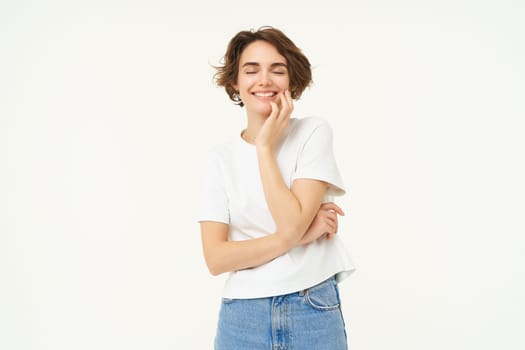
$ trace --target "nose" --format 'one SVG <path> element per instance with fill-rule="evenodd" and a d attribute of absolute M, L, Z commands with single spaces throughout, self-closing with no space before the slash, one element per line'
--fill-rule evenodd
<path fill-rule="evenodd" d="M 262 70 L 260 74 L 259 83 L 260 86 L 266 86 L 271 84 L 271 78 L 269 72 Z"/>

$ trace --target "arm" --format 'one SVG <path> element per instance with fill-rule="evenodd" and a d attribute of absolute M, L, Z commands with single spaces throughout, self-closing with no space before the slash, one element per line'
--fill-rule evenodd
<path fill-rule="evenodd" d="M 293 247 L 288 240 L 283 239 L 282 235 L 275 233 L 259 238 L 242 241 L 228 241 L 228 237 L 229 225 L 223 223 L 210 221 L 203 221 L 201 224 L 201 232 L 202 244 L 205 260 L 209 270 L 212 275 L 217 275 L 225 272 L 234 271 L 257 266 L 264 264 L 283 254 Z M 326 234 L 327 240 L 333 235 L 337 233 L 338 222 L 337 221 L 337 214 L 344 215 L 341 209 L 335 203 L 324 203 L 319 210 L 314 220 L 301 240 L 297 245 L 307 244 Z"/>
<path fill-rule="evenodd" d="M 281 235 L 275 233 L 259 238 L 241 241 L 229 241 L 228 238 L 229 225 L 223 223 L 207 221 L 208 222 L 201 222 L 201 232 L 202 244 L 205 260 L 209 270 L 212 275 L 217 275 L 226 272 L 239 270 L 253 267 L 261 265 L 283 254 L 292 248 L 289 242 L 283 239 Z"/>
<path fill-rule="evenodd" d="M 277 229 L 288 239 L 294 242 L 298 242 L 308 228 L 319 208 L 328 188 L 328 183 L 319 180 L 309 179 L 298 179 L 293 182 L 291 189 L 287 187 L 280 172 L 274 152 L 274 146 L 288 124 L 293 107 L 293 103 L 288 90 L 284 94 L 280 93 L 280 106 L 272 102 L 272 112 L 265 122 L 256 139 L 256 146 L 261 179 L 265 196 L 269 209 L 276 224 Z"/>
<path fill-rule="evenodd" d="M 298 179 L 293 182 L 291 189 L 286 186 L 278 168 L 275 156 L 272 151 L 266 150 L 258 151 L 260 173 L 266 200 L 270 211 L 278 229 L 289 239 L 296 242 L 300 239 L 309 226 L 320 207 L 328 187 L 327 183 L 322 181 L 310 179 Z"/>

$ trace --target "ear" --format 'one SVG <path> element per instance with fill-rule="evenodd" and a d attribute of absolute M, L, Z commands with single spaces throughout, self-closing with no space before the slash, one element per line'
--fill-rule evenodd
<path fill-rule="evenodd" d="M 235 81 L 235 83 L 231 83 L 230 85 L 237 93 L 238 91 L 238 85 Z"/>

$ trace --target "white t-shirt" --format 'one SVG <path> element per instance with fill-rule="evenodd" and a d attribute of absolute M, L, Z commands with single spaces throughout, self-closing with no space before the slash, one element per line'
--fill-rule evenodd
<path fill-rule="evenodd" d="M 260 176 L 255 146 L 244 141 L 239 135 L 235 140 L 211 149 L 204 170 L 201 192 L 201 204 L 198 221 L 214 221 L 229 224 L 229 239 L 235 241 L 246 240 L 260 237 L 276 232 L 276 226 L 266 202 Z M 334 239 L 328 240 L 323 237 L 307 245 L 299 246 L 265 264 L 252 268 L 231 272 L 225 284 L 223 298 L 253 298 L 275 296 L 303 290 L 319 283 L 335 274 L 338 282 L 347 277 L 355 268 L 341 241 L 337 234 Z M 330 183 L 324 202 L 331 201 L 333 196 L 343 195 L 346 191 L 335 161 L 332 146 L 332 130 L 327 122 L 317 117 L 292 118 L 281 140 L 275 149 L 277 162 L 286 185 L 290 188 L 295 179 L 304 178 L 321 180 Z"/>

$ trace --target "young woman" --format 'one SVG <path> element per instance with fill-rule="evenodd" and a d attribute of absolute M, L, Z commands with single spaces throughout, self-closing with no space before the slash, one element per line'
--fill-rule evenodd
<path fill-rule="evenodd" d="M 344 194 L 345 190 L 332 152 L 332 131 L 326 121 L 317 117 L 291 118 L 293 103 L 311 82 L 311 68 L 308 60 L 297 46 L 280 30 L 268 26 L 255 31 L 241 31 L 230 40 L 224 59 L 224 65 L 217 67 L 216 82 L 225 89 L 231 100 L 246 109 L 247 125 L 237 138 L 210 151 L 204 173 L 199 218 L 204 256 L 211 274 L 230 273 L 224 289 L 215 343 L 215 350 L 300 349 L 331 350 L 348 349 L 337 284 L 355 269 L 337 235 L 338 216 L 344 213 L 331 200 L 331 196 Z"/>

